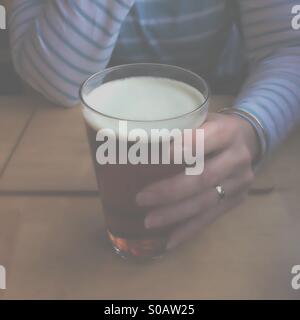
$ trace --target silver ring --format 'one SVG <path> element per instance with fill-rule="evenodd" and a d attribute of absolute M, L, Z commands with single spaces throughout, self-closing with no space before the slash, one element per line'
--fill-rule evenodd
<path fill-rule="evenodd" d="M 224 199 L 225 197 L 225 191 L 223 187 L 224 186 L 219 185 L 215 187 L 216 190 L 218 194 L 220 200 Z"/>

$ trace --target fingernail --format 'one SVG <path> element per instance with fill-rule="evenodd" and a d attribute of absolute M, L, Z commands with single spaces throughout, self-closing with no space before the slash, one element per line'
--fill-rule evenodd
<path fill-rule="evenodd" d="M 160 226 L 160 221 L 159 217 L 148 215 L 145 219 L 145 225 L 146 229 L 156 228 Z"/>
<path fill-rule="evenodd" d="M 154 204 L 156 199 L 156 197 L 154 193 L 150 192 L 142 192 L 136 195 L 136 201 L 139 206 L 149 206 Z"/>
<path fill-rule="evenodd" d="M 175 242 L 175 241 L 171 239 L 167 244 L 166 249 L 167 251 L 172 250 L 177 246 L 177 242 Z"/>

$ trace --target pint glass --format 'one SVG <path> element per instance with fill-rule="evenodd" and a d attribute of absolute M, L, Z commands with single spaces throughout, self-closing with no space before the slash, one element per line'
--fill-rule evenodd
<path fill-rule="evenodd" d="M 179 67 L 157 64 L 134 64 L 112 67 L 94 75 L 85 82 L 80 91 L 82 110 L 86 125 L 90 147 L 103 208 L 107 232 L 115 251 L 123 257 L 129 258 L 144 259 L 158 257 L 163 255 L 168 237 L 176 225 L 153 230 L 146 229 L 144 223 L 146 215 L 150 208 L 137 206 L 136 196 L 143 188 L 152 183 L 179 174 L 185 170 L 185 164 L 165 163 L 151 163 L 149 155 L 149 162 L 135 163 L 129 161 L 120 163 L 119 158 L 128 159 L 129 150 L 134 144 L 132 140 L 124 141 L 129 138 L 124 133 L 120 133 L 120 123 L 125 124 L 128 131 L 135 129 L 143 129 L 147 134 L 152 130 L 179 130 L 199 128 L 206 119 L 209 103 L 209 90 L 205 81 L 197 75 Z M 115 162 L 103 161 L 99 155 L 99 148 L 108 141 L 99 138 L 99 132 L 104 129 L 106 133 L 111 134 L 115 133 L 115 140 L 116 146 L 112 149 L 116 154 Z M 148 139 L 146 149 L 150 150 L 152 141 Z M 188 101 L 189 109 L 184 106 Z"/>

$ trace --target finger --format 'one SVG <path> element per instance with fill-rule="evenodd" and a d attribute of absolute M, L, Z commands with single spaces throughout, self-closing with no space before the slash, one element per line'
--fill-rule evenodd
<path fill-rule="evenodd" d="M 225 199 L 220 201 L 220 196 L 214 187 L 205 192 L 181 202 L 159 208 L 148 213 L 145 220 L 145 224 L 146 228 L 161 228 L 190 218 L 196 215 L 200 215 L 210 210 L 215 207 L 220 205 Z M 244 174 L 238 177 L 234 177 L 226 180 L 222 185 L 225 191 L 226 199 L 229 199 L 235 197 L 249 188 L 250 181 L 248 175 Z"/>
<path fill-rule="evenodd" d="M 206 156 L 212 153 L 216 153 L 220 152 L 228 147 L 231 143 L 230 135 L 228 131 L 230 127 L 228 124 L 228 116 L 216 114 L 210 114 L 207 121 L 203 124 L 204 125 L 200 128 L 204 130 L 204 151 Z M 226 121 L 223 120 L 226 119 Z"/>
<path fill-rule="evenodd" d="M 199 129 L 195 129 L 192 132 L 192 136 L 188 139 L 184 139 L 184 148 L 189 149 L 190 147 L 193 151 L 196 143 L 198 142 L 197 137 L 197 130 L 204 130 L 204 151 L 205 155 L 210 155 L 208 154 L 219 152 L 225 149 L 231 142 L 231 141 L 226 133 L 228 132 L 227 121 L 224 121 L 228 116 L 210 113 L 207 120 Z M 174 151 L 171 149 L 176 147 L 173 144 L 170 150 Z"/>
<path fill-rule="evenodd" d="M 245 156 L 240 152 L 239 156 L 235 156 L 235 152 L 230 149 L 210 159 L 208 159 L 205 165 L 204 171 L 202 175 L 186 175 L 184 172 L 173 177 L 155 183 L 147 187 L 139 193 L 136 198 L 136 201 L 139 206 L 153 206 L 166 205 L 177 202 L 202 192 L 215 186 L 233 174 L 238 172 L 251 161 L 249 156 L 245 153 Z"/>
<path fill-rule="evenodd" d="M 191 219 L 183 225 L 174 230 L 169 239 L 167 246 L 167 250 L 171 250 L 179 245 L 183 242 L 189 239 L 203 231 L 203 229 L 215 221 L 221 214 L 225 213 L 235 207 L 242 202 L 245 198 L 245 194 L 227 200 L 221 205 L 209 211 L 203 215 L 195 217 Z"/>
<path fill-rule="evenodd" d="M 249 153 L 246 148 L 231 148 L 216 156 L 208 160 L 203 173 L 199 178 L 199 183 L 198 188 L 199 192 L 203 192 L 203 191 L 219 185 L 221 181 L 225 180 L 231 177 L 235 178 L 241 176 L 242 181 L 246 177 L 247 180 L 252 181 L 254 176 L 251 164 L 251 158 Z"/>

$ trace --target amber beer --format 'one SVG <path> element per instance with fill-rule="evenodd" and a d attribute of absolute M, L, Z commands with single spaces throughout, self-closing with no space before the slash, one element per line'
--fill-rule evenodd
<path fill-rule="evenodd" d="M 147 164 L 132 164 L 128 156 L 130 149 L 136 143 L 132 141 L 126 141 L 127 147 L 121 150 L 120 144 L 129 137 L 121 133 L 119 127 L 120 121 L 126 121 L 129 131 L 137 128 L 149 133 L 154 129 L 187 129 L 198 128 L 205 120 L 207 114 L 209 93 L 205 81 L 195 74 L 177 67 L 155 64 L 136 64 L 111 68 L 96 74 L 85 82 L 81 89 L 82 107 L 85 121 L 100 194 L 102 201 L 108 235 L 117 253 L 124 257 L 132 257 L 140 259 L 157 257 L 163 255 L 168 237 L 175 226 L 152 230 L 147 230 L 144 225 L 145 217 L 150 208 L 139 207 L 136 202 L 136 195 L 146 186 L 157 181 L 177 174 L 185 170 L 185 164 L 163 163 L 155 164 L 151 163 L 151 139 L 145 142 L 149 157 Z M 108 129 L 116 135 L 116 162 L 110 163 L 100 162 L 96 152 L 106 141 L 97 139 L 97 134 L 104 129 Z M 119 162 L 121 152 L 126 152 L 125 158 L 129 161 L 125 164 Z M 162 150 L 163 144 L 167 142 L 162 139 L 158 150 Z"/>

